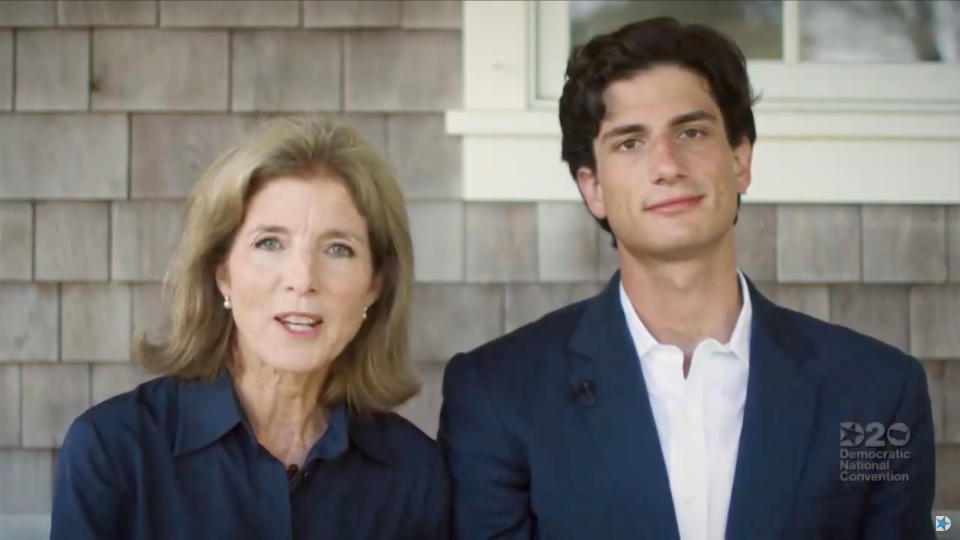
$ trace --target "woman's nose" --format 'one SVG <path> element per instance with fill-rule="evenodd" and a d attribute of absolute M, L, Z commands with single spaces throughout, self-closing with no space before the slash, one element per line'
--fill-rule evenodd
<path fill-rule="evenodd" d="M 285 266 L 285 280 L 287 289 L 300 294 L 316 292 L 317 288 L 317 261 L 315 256 L 311 251 L 305 250 L 299 250 L 291 255 L 290 259 Z"/>

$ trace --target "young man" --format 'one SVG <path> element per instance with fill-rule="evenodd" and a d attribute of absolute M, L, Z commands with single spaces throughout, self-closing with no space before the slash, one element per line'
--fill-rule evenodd
<path fill-rule="evenodd" d="M 454 523 L 459 538 L 694 539 L 853 538 L 933 538 L 934 449 L 931 412 L 923 368 L 917 360 L 870 338 L 772 304 L 736 268 L 734 229 L 740 198 L 751 182 L 751 159 L 755 134 L 751 93 L 742 53 L 732 42 L 708 28 L 661 18 L 635 23 L 596 38 L 570 57 L 560 108 L 564 155 L 589 211 L 615 238 L 621 269 L 598 296 L 564 308 L 476 350 L 453 358 L 446 370 L 440 435 L 454 481 Z"/>

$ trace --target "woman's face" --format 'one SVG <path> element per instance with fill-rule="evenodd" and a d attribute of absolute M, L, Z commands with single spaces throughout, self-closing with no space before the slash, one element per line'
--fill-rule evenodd
<path fill-rule="evenodd" d="M 216 278 L 221 293 L 229 298 L 237 331 L 237 342 L 240 361 L 246 365 L 263 365 L 283 371 L 306 372 L 325 370 L 356 334 L 364 321 L 364 311 L 377 299 L 381 282 L 374 274 L 366 221 L 356 207 L 347 189 L 339 178 L 331 175 L 308 178 L 283 177 L 271 180 L 249 201 L 245 217 L 224 263 L 218 267 Z"/>

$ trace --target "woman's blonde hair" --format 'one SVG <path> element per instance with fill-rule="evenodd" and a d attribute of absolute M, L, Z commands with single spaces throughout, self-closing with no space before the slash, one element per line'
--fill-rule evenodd
<path fill-rule="evenodd" d="M 143 335 L 137 336 L 135 356 L 150 371 L 186 378 L 210 380 L 232 359 L 234 326 L 231 314 L 221 306 L 222 298 L 215 282 L 215 270 L 226 258 L 232 242 L 243 221 L 248 202 L 268 181 L 281 177 L 309 178 L 332 173 L 348 188 L 360 213 L 366 218 L 375 273 L 383 280 L 379 298 L 370 308 L 361 329 L 331 365 L 319 400 L 325 407 L 344 401 L 356 411 L 387 411 L 404 402 L 419 390 L 408 366 L 408 325 L 413 277 L 412 245 L 403 195 L 379 152 L 353 129 L 324 119 L 288 118 L 269 121 L 249 137 L 217 159 L 202 176 L 188 199 L 182 236 L 165 280 L 164 295 L 170 312 L 170 329 L 166 339 L 152 344 Z"/>

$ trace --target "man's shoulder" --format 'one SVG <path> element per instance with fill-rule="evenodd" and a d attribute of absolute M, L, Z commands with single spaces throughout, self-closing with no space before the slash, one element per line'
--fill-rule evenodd
<path fill-rule="evenodd" d="M 829 377 L 839 377 L 846 376 L 863 378 L 895 380 L 902 381 L 907 372 L 920 366 L 919 360 L 894 346 L 881 340 L 848 327 L 822 320 L 781 306 L 775 305 L 781 317 L 785 318 L 810 346 L 812 354 L 808 360 L 812 368 Z"/>
<path fill-rule="evenodd" d="M 554 359 L 563 354 L 586 308 L 597 297 L 592 297 L 568 305 L 548 313 L 539 318 L 478 347 L 468 352 L 457 355 L 451 360 L 451 364 L 474 364 L 487 370 L 507 369 L 512 371 L 518 367 L 517 362 L 527 363 Z"/>
<path fill-rule="evenodd" d="M 470 351 L 455 355 L 447 365 L 445 379 L 460 380 L 466 371 L 472 372 L 484 379 L 491 380 L 498 386 L 504 385 L 508 379 L 519 382 L 542 379 L 547 373 L 563 365 L 568 344 L 590 302 L 596 300 L 595 296 L 562 307 Z"/>

